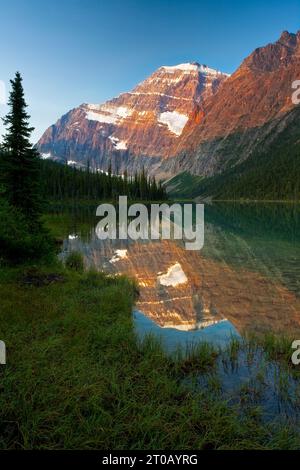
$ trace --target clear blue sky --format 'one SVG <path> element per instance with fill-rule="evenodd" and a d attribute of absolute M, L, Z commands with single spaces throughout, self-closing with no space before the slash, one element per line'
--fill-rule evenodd
<path fill-rule="evenodd" d="M 192 61 L 197 61 L 226 72 L 233 72 L 243 59 L 255 48 L 276 40 L 284 29 L 295 33 L 300 27 L 300 0 L 217 1 L 183 0 L 22 0 L 1 0 L 0 11 L 0 80 L 7 82 L 18 69 L 23 75 L 26 95 L 33 124 L 36 128 L 33 138 L 34 142 L 45 129 L 67 111 L 83 102 L 99 103 L 130 89 L 160 66 Z M 0 108 L 1 116 L 7 111 L 3 104 Z"/>

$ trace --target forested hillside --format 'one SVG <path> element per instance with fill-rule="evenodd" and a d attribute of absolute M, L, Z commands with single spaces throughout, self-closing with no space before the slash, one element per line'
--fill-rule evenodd
<path fill-rule="evenodd" d="M 167 183 L 167 188 L 171 195 L 178 197 L 211 197 L 215 199 L 223 199 L 282 200 L 300 200 L 300 108 L 294 111 L 296 119 L 281 133 L 267 150 L 257 150 L 248 160 L 233 167 L 214 177 L 204 178 L 200 176 L 189 176 L 185 173 L 178 175 Z M 190 181 L 186 187 L 182 186 L 182 181 Z M 262 141 L 260 149 L 265 147 Z"/>
<path fill-rule="evenodd" d="M 113 175 L 109 167 L 108 173 L 94 172 L 77 168 L 47 160 L 40 160 L 41 171 L 41 175 L 43 191 L 46 198 L 54 200 L 71 199 L 98 199 L 114 199 L 120 195 L 127 195 L 130 199 L 153 200 L 161 200 L 166 199 L 166 190 L 152 177 L 148 177 L 144 171 L 131 177 L 127 176 L 126 171 L 123 176 Z"/>

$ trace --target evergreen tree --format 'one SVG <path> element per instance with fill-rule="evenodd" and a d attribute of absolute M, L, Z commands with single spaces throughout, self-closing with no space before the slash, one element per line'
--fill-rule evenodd
<path fill-rule="evenodd" d="M 23 212 L 31 226 L 38 224 L 39 217 L 41 209 L 41 200 L 39 182 L 39 162 L 38 153 L 32 146 L 30 142 L 30 136 L 34 128 L 29 125 L 29 116 L 26 111 L 27 105 L 25 101 L 21 74 L 17 72 L 14 79 L 10 81 L 12 86 L 8 103 L 10 107 L 10 111 L 3 120 L 6 127 L 7 131 L 3 139 L 3 147 L 4 157 L 2 158 L 3 166 L 3 180 L 5 191 L 5 195 L 10 204 Z"/>

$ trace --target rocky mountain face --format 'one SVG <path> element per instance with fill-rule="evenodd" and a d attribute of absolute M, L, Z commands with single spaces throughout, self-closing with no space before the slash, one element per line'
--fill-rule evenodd
<path fill-rule="evenodd" d="M 166 66 L 159 69 L 130 92 L 121 95 L 103 104 L 84 104 L 68 112 L 45 132 L 37 145 L 44 158 L 52 158 L 72 164 L 84 164 L 105 171 L 111 162 L 113 171 L 120 173 L 127 169 L 130 173 L 143 167 L 152 168 L 158 167 L 162 160 L 175 155 L 180 137 L 189 120 L 196 122 L 200 120 L 207 100 L 216 93 L 221 83 L 229 76 L 199 63 L 189 63 L 175 66 Z"/>
<path fill-rule="evenodd" d="M 199 123 L 190 121 L 186 127 L 178 148 L 178 156 L 170 161 L 164 167 L 166 173 L 173 174 L 186 170 L 194 174 L 209 176 L 219 173 L 245 160 L 258 149 L 266 150 L 272 143 L 292 122 L 295 117 L 295 106 L 292 101 L 292 83 L 300 77 L 300 30 L 296 35 L 284 31 L 277 42 L 257 49 L 249 56 L 243 62 L 233 75 L 220 86 L 217 93 L 206 102 L 206 112 Z"/>
<path fill-rule="evenodd" d="M 164 178 L 186 171 L 197 175 L 210 176 L 220 173 L 242 162 L 252 155 L 257 149 L 264 150 L 294 121 L 295 115 L 292 100 L 292 82 L 300 78 L 300 31 L 296 34 L 284 32 L 276 43 L 258 48 L 244 60 L 240 67 L 230 76 L 196 63 L 184 64 L 160 68 L 131 92 L 125 93 L 101 105 L 84 104 L 66 114 L 45 132 L 37 145 L 44 158 L 48 157 L 86 165 L 88 161 L 92 167 L 105 171 L 111 163 L 114 172 L 121 173 L 126 169 L 130 173 L 143 167 Z"/>

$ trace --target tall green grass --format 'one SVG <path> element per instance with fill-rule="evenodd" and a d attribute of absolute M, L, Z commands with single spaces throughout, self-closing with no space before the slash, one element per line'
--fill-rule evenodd
<path fill-rule="evenodd" d="M 123 277 L 108 277 L 101 273 L 69 271 L 58 265 L 37 268 L 35 272 L 47 281 L 36 285 L 24 282 L 28 277 L 27 268 L 3 268 L 0 272 L 0 289 L 1 307 L 0 337 L 7 344 L 7 365 L 0 368 L 0 449 L 205 449 L 248 449 L 299 448 L 299 437 L 290 429 L 261 423 L 254 412 L 240 418 L 238 410 L 204 390 L 195 388 L 193 378 L 203 371 L 213 369 L 217 352 L 207 344 L 193 348 L 187 354 L 175 357 L 166 356 L 155 339 L 149 337 L 142 343 L 136 339 L 133 327 L 132 312 L 136 289 L 134 283 Z M 215 378 L 211 384 L 216 390 L 218 386 Z"/>

